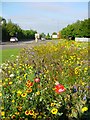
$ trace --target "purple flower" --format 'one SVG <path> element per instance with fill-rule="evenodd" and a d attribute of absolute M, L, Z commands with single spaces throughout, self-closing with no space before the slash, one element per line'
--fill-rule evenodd
<path fill-rule="evenodd" d="M 77 92 L 77 87 L 75 86 L 73 86 L 73 93 Z"/>
<path fill-rule="evenodd" d="M 86 93 L 85 96 L 84 95 L 83 100 L 86 100 Z"/>

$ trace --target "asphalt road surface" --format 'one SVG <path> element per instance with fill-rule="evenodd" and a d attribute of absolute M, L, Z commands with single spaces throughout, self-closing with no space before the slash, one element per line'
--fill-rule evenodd
<path fill-rule="evenodd" d="M 43 40 L 45 41 L 38 40 L 37 44 L 35 41 L 36 40 L 31 40 L 33 41 L 22 41 L 13 43 L 9 42 L 2 42 L 0 45 L 0 49 L 3 49 L 1 50 L 10 48 L 14 49 L 12 48 L 22 48 L 31 47 L 43 44 L 47 44 L 45 43 L 50 42 L 57 43 L 59 41 L 47 40 Z"/>

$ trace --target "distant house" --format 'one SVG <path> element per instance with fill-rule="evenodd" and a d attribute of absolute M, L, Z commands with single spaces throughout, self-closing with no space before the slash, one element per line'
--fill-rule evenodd
<path fill-rule="evenodd" d="M 55 32 L 53 32 L 52 35 L 52 39 L 57 39 L 58 37 L 57 33 Z"/>
<path fill-rule="evenodd" d="M 58 32 L 59 33 L 54 32 L 52 35 L 52 39 L 59 39 L 60 37 L 60 33 Z"/>
<path fill-rule="evenodd" d="M 56 38 L 55 39 L 59 37 L 56 35 L 52 35 L 52 38 Z"/>

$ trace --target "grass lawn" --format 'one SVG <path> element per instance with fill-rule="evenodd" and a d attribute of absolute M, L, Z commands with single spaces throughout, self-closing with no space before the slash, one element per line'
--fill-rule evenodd
<path fill-rule="evenodd" d="M 0 56 L 1 60 L 0 58 L 0 64 L 6 61 L 7 60 L 14 60 L 15 59 L 18 54 L 19 56 L 19 53 L 21 49 L 19 48 L 12 48 L 14 49 L 9 48 L 9 49 L 0 50 Z"/>

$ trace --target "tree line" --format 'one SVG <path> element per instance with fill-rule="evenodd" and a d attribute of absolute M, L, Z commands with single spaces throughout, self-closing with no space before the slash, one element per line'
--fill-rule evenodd
<path fill-rule="evenodd" d="M 29 39 L 29 40 L 31 39 L 35 39 L 35 33 L 37 33 L 37 31 L 35 30 L 29 29 L 31 30 L 25 30 L 21 29 L 19 25 L 12 23 L 12 22 L 10 19 L 7 23 L 6 21 L 7 20 L 1 17 L 0 18 L 0 28 L 2 28 L 2 41 L 9 41 L 12 36 L 13 38 L 13 36 L 18 38 L 19 40 L 20 42 L 20 40 Z M 72 24 L 68 25 L 60 31 L 59 31 L 61 38 L 69 39 L 67 38 L 71 37 L 75 37 L 73 38 L 78 37 L 86 37 L 90 38 L 90 18 L 86 19 L 82 21 L 79 20 Z M 51 35 L 50 37 L 49 32 L 46 36 L 43 32 L 42 34 L 41 32 L 40 37 L 43 37 L 47 39 L 51 39 Z"/>
<path fill-rule="evenodd" d="M 68 25 L 60 31 L 61 37 L 61 38 L 65 38 L 66 39 L 70 37 L 86 37 L 90 38 L 90 18 L 86 19 L 85 19 L 82 21 L 79 20 L 72 24 Z"/>
<path fill-rule="evenodd" d="M 0 26 L 2 29 L 2 40 L 3 42 L 10 41 L 11 36 L 12 37 L 16 37 L 20 40 L 29 39 L 30 40 L 31 39 L 35 39 L 35 33 L 37 33 L 37 31 L 35 30 L 29 29 L 31 30 L 25 30 L 21 29 L 19 25 L 12 23 L 12 22 L 10 19 L 7 24 L 6 20 L 7 19 L 5 19 L 1 17 L 0 18 Z"/>

